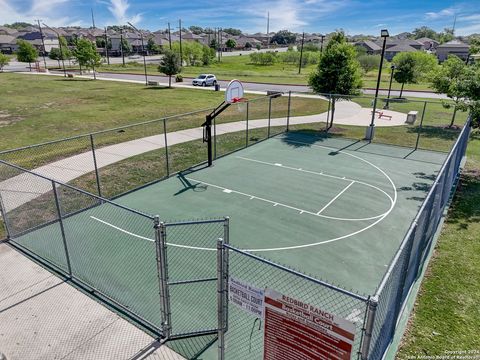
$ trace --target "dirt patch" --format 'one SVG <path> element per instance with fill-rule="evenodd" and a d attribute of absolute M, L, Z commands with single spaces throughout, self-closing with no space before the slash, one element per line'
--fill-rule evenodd
<path fill-rule="evenodd" d="M 0 112 L 0 127 L 7 126 L 20 121 L 24 119 L 24 117 L 12 115 L 7 111 L 3 110 L 1 111 Z"/>

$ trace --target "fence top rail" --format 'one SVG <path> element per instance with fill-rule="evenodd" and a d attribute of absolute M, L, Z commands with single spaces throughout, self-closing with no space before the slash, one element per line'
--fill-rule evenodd
<path fill-rule="evenodd" d="M 65 183 L 58 181 L 36 173 L 32 171 L 28 170 L 14 164 L 12 164 L 0 159 L 0 164 L 2 164 L 15 169 L 24 173 L 27 173 L 37 177 L 51 182 L 68 188 L 94 198 L 101 201 L 122 209 L 136 214 L 149 219 L 154 220 L 154 216 L 144 213 L 138 210 L 132 209 L 105 198 L 99 196 Z"/>
<path fill-rule="evenodd" d="M 424 212 L 428 202 L 434 193 L 440 178 L 445 171 L 448 163 L 450 162 L 455 151 L 458 148 L 461 141 L 468 141 L 468 138 L 464 140 L 465 134 L 470 131 L 470 125 L 471 119 L 469 116 L 462 130 L 443 163 L 427 195 L 423 201 L 421 206 L 410 226 L 400 246 L 396 252 L 376 291 L 375 292 L 375 296 L 379 296 L 382 292 L 394 268 L 400 257 L 401 253 L 409 240 L 410 237 L 413 233 L 423 212 Z"/>
<path fill-rule="evenodd" d="M 201 224 L 222 223 L 226 222 L 225 221 L 225 217 L 220 219 L 213 219 L 199 220 L 183 221 L 179 221 L 163 222 L 163 223 L 166 227 L 183 226 Z"/>
<path fill-rule="evenodd" d="M 325 281 L 317 279 L 311 276 L 298 272 L 287 267 L 276 263 L 253 254 L 234 247 L 228 244 L 223 243 L 223 246 L 228 249 L 241 254 L 245 256 L 256 260 L 260 262 L 264 263 L 281 270 L 302 278 L 306 280 L 325 287 L 348 296 L 361 301 L 366 302 L 370 299 L 369 298 L 358 294 L 353 292 L 331 284 Z"/>

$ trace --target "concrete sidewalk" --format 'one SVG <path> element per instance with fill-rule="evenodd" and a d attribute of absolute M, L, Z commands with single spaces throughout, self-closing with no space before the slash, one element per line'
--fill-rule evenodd
<path fill-rule="evenodd" d="M 149 359 L 182 360 L 182 357 L 165 346 L 159 347 L 154 339 L 102 305 L 22 255 L 5 243 L 0 243 L 0 353 L 4 354 L 8 360 L 49 360 L 53 359 L 72 360 L 100 359 L 104 360 L 133 359 Z"/>

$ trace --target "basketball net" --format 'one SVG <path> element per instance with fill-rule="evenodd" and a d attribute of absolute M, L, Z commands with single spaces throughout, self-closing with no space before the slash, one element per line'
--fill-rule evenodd
<path fill-rule="evenodd" d="M 243 98 L 241 98 L 235 97 L 237 98 L 233 98 L 232 104 L 234 104 L 235 105 L 238 112 L 241 113 L 245 113 L 247 108 L 247 99 Z"/>

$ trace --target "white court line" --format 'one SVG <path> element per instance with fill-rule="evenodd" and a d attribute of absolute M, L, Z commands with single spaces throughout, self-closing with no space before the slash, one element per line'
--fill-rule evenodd
<path fill-rule="evenodd" d="M 321 214 L 321 213 L 337 199 L 347 190 L 356 182 L 354 181 L 353 181 L 348 185 L 339 193 L 329 202 L 321 209 L 317 212 L 317 215 Z"/>
<path fill-rule="evenodd" d="M 383 190 L 376 186 L 359 180 L 327 174 L 322 172 L 317 172 L 309 170 L 304 170 L 306 169 L 292 167 L 276 163 L 271 163 L 259 160 L 244 157 L 240 156 L 236 156 L 236 158 L 244 160 L 272 166 L 285 168 L 290 170 L 302 172 L 316 175 L 352 182 L 352 181 L 375 189 L 381 192 L 388 197 L 391 202 L 394 202 L 391 196 Z M 351 155 L 352 154 L 344 153 L 347 155 Z M 370 165 L 374 166 L 373 164 Z"/>
<path fill-rule="evenodd" d="M 394 197 L 390 209 L 376 221 L 364 228 L 348 234 L 327 240 L 301 245 L 271 248 L 243 249 L 244 251 L 251 252 L 265 252 L 276 251 L 293 250 L 311 247 L 325 244 L 338 241 L 361 233 L 371 228 L 383 220 L 393 209 L 397 200 L 397 193 L 395 185 L 393 181 L 382 169 L 368 161 L 358 156 L 341 151 L 334 148 L 323 146 L 297 142 L 303 144 L 337 151 L 346 155 L 354 157 L 370 165 L 375 168 L 380 172 L 388 179 L 392 186 L 394 191 Z M 90 217 L 118 230 L 138 238 L 155 241 L 133 233 L 132 233 L 92 216 Z M 216 248 L 206 248 L 189 246 L 167 243 L 168 245 L 188 249 L 212 251 L 216 251 Z M 323 215 L 315 215 L 319 217 Z M 251 196 L 252 199 L 256 197 Z"/>
<path fill-rule="evenodd" d="M 257 199 L 261 201 L 269 203 L 275 206 L 279 206 L 287 208 L 293 210 L 297 211 L 301 214 L 306 213 L 315 216 L 329 219 L 333 220 L 344 221 L 361 221 L 374 220 L 380 218 L 386 214 L 386 213 L 371 217 L 365 218 L 346 218 L 334 217 L 316 213 L 303 209 L 292 206 L 275 201 L 250 194 L 230 189 L 217 185 L 203 181 L 192 178 L 186 177 L 187 180 L 196 182 L 219 189 L 223 191 L 228 190 L 232 193 L 235 193 L 250 198 L 250 200 Z"/>
<path fill-rule="evenodd" d="M 115 229 L 119 231 L 134 237 L 152 242 L 155 242 L 155 240 L 136 234 L 121 228 L 105 221 L 100 219 L 93 216 L 89 217 L 97 221 Z M 174 247 L 189 249 L 199 250 L 216 251 L 216 248 L 211 248 L 199 247 L 182 245 L 170 243 L 167 242 L 167 245 Z"/>

